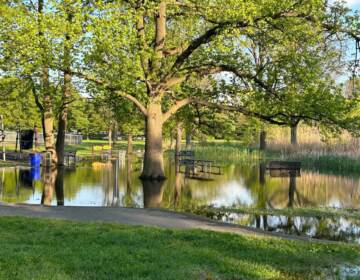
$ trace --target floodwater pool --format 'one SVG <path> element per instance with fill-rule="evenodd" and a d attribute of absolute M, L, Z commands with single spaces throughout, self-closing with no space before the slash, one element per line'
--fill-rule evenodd
<path fill-rule="evenodd" d="M 141 171 L 141 161 L 137 158 L 129 160 L 124 159 L 105 162 L 87 162 L 79 163 L 76 167 L 56 169 L 32 169 L 28 167 L 12 167 L 0 168 L 0 202 L 50 205 L 55 206 L 87 206 L 157 208 L 172 209 L 176 211 L 190 211 L 202 206 L 223 207 L 249 207 L 261 209 L 306 208 L 331 207 L 349 209 L 360 209 L 360 176 L 343 176 L 304 170 L 297 176 L 275 176 L 263 168 L 259 161 L 253 160 L 223 165 L 223 175 L 212 175 L 204 180 L 187 179 L 184 173 L 177 172 L 175 166 L 173 158 L 166 158 L 165 165 L 167 180 L 162 182 L 152 181 L 143 182 L 138 178 Z M 314 217 L 261 215 L 226 213 L 227 214 L 211 217 L 228 222 L 235 223 L 270 231 L 286 232 L 290 234 L 305 235 L 319 238 L 348 241 L 360 243 L 360 219 L 352 219 L 341 217 L 328 218 Z"/>

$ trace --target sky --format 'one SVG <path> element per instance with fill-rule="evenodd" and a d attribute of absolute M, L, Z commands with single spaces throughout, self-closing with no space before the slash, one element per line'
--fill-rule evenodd
<path fill-rule="evenodd" d="M 360 0 L 347 0 L 345 1 L 350 8 L 360 10 Z"/>

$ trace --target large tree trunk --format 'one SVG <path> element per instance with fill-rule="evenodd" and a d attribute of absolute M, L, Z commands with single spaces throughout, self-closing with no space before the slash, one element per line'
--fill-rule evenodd
<path fill-rule="evenodd" d="M 52 100 L 51 96 L 49 92 L 49 87 L 44 86 L 44 91 L 43 99 L 44 115 L 44 120 L 43 127 L 44 139 L 44 143 L 46 151 L 47 152 L 51 154 L 51 160 L 50 165 L 56 165 L 57 163 L 57 155 L 55 147 L 54 130 L 53 132 L 54 126 L 54 116 L 52 108 Z M 46 76 L 44 84 L 48 82 L 48 74 L 46 73 L 43 75 Z"/>
<path fill-rule="evenodd" d="M 61 107 L 59 112 L 58 127 L 57 139 L 56 144 L 56 149 L 58 160 L 58 165 L 63 166 L 64 164 L 64 158 L 65 140 L 67 127 L 68 113 L 68 109 L 71 96 L 71 82 L 72 78 L 71 73 L 71 47 L 70 43 L 71 39 L 70 35 L 67 30 L 65 36 L 64 57 L 63 61 L 64 71 L 64 82 L 62 96 L 62 100 Z M 72 24 L 73 14 L 71 10 L 71 6 L 66 5 L 67 21 L 68 24 Z"/>
<path fill-rule="evenodd" d="M 161 180 L 165 179 L 164 166 L 163 160 L 162 139 L 162 130 L 163 124 L 161 106 L 158 102 L 151 102 L 148 106 L 147 110 L 146 123 L 145 130 L 146 128 L 146 138 L 144 160 L 143 171 L 140 177 L 141 179 L 156 180 Z"/>
<path fill-rule="evenodd" d="M 260 133 L 260 144 L 259 146 L 260 150 L 265 151 L 266 149 L 266 131 L 262 130 Z"/>
<path fill-rule="evenodd" d="M 292 125 L 291 128 L 291 143 L 294 147 L 295 146 L 298 144 L 297 135 L 297 125 Z"/>
<path fill-rule="evenodd" d="M 175 155 L 178 156 L 181 150 L 182 133 L 183 129 L 182 128 L 182 124 L 180 123 L 178 123 L 176 127 L 176 140 Z"/>
<path fill-rule="evenodd" d="M 131 133 L 128 134 L 127 149 L 127 155 L 131 155 L 133 152 L 133 137 Z"/>
<path fill-rule="evenodd" d="M 64 157 L 65 141 L 67 126 L 69 101 L 71 96 L 71 78 L 70 69 L 67 69 L 64 74 L 64 83 L 62 101 L 62 107 L 59 113 L 58 126 L 57 138 L 56 143 L 56 149 L 58 160 L 58 165 L 62 166 L 63 164 L 64 166 Z"/>
<path fill-rule="evenodd" d="M 53 165 L 57 165 L 57 157 L 55 148 L 54 131 L 53 133 L 54 124 L 54 120 L 52 98 L 50 90 L 49 73 L 49 69 L 47 65 L 46 57 L 43 56 L 42 61 L 43 64 L 42 67 L 41 88 L 43 101 L 42 107 L 42 119 L 43 131 L 44 143 L 46 151 L 51 154 L 51 161 L 47 164 Z M 42 49 L 44 56 L 45 56 L 47 50 L 44 35 L 42 28 L 42 17 L 44 6 L 44 0 L 38 0 L 38 11 L 39 15 L 38 22 L 39 31 L 38 34 L 40 42 L 40 46 Z"/>

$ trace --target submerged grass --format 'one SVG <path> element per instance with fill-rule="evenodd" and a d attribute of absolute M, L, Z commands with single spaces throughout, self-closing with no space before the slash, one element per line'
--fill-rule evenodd
<path fill-rule="evenodd" d="M 213 217 L 219 215 L 219 213 L 235 213 L 242 214 L 263 215 L 282 216 L 293 217 L 298 216 L 305 217 L 328 218 L 340 218 L 340 217 L 349 219 L 360 220 L 360 209 L 341 209 L 325 207 L 323 208 L 296 208 L 274 209 L 261 209 L 249 207 L 226 207 L 216 208 L 212 207 L 204 206 L 191 211 L 197 214 L 206 215 L 204 216 Z"/>
<path fill-rule="evenodd" d="M 298 149 L 294 148 L 290 150 L 283 151 L 270 149 L 265 152 L 262 152 L 256 148 L 246 147 L 239 142 L 215 142 L 196 144 L 193 148 L 197 157 L 204 158 L 211 160 L 231 162 L 239 162 L 253 160 L 258 160 L 267 161 L 277 159 L 301 161 L 303 168 L 317 170 L 322 172 L 338 174 L 351 175 L 360 174 L 360 159 L 355 157 L 354 158 L 344 155 L 333 153 L 334 154 L 319 153 L 315 151 L 308 150 L 305 152 L 299 147 Z"/>
<path fill-rule="evenodd" d="M 281 157 L 290 160 L 294 160 L 301 161 L 304 168 L 309 169 L 314 169 L 316 170 L 330 172 L 338 174 L 360 174 L 360 160 L 358 159 L 349 158 L 348 156 L 328 155 L 321 155 L 319 156 L 310 154 L 306 155 L 299 154 L 293 153 L 295 154 L 290 154 Z"/>
<path fill-rule="evenodd" d="M 260 149 L 244 146 L 240 141 L 213 141 L 209 142 L 193 142 L 192 148 L 195 152 L 196 158 L 203 159 L 212 160 L 220 162 L 240 162 L 258 160 L 268 160 L 277 159 L 301 161 L 304 168 L 308 169 L 312 169 L 339 174 L 359 174 L 360 166 L 360 159 L 350 157 L 346 155 L 317 153 L 310 150 L 293 149 L 284 151 L 270 149 L 265 152 L 258 151 Z M 77 155 L 81 157 L 89 157 L 93 155 L 93 146 L 106 145 L 108 142 L 104 140 L 85 140 L 82 144 L 69 146 L 65 147 L 67 151 L 77 151 Z M 127 141 L 120 141 L 113 148 L 114 150 L 127 149 Z M 140 150 L 144 149 L 144 141 L 134 141 L 134 150 Z"/>
<path fill-rule="evenodd" d="M 338 275 L 340 269 L 333 269 L 342 264 L 350 266 L 357 265 L 360 257 L 360 249 L 357 245 L 314 243 L 250 236 L 243 236 L 197 230 L 174 230 L 100 223 L 85 223 L 27 218 L 1 217 L 0 222 L 0 245 L 0 279 L 144 279 L 315 279 L 327 279 L 328 275 Z"/>

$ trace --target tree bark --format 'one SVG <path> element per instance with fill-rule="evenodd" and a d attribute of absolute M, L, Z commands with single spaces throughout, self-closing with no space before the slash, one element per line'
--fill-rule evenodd
<path fill-rule="evenodd" d="M 267 144 L 266 141 L 266 131 L 262 130 L 260 133 L 260 144 L 259 146 L 260 150 L 265 151 L 266 149 Z"/>
<path fill-rule="evenodd" d="M 187 129 L 186 132 L 186 148 L 188 151 L 191 147 L 191 133 L 189 129 Z"/>
<path fill-rule="evenodd" d="M 112 126 L 110 125 L 108 129 L 108 144 L 111 148 L 112 146 Z"/>
<path fill-rule="evenodd" d="M 50 165 L 52 165 L 52 166 L 57 164 L 57 155 L 55 147 L 54 130 L 53 132 L 54 126 L 54 116 L 52 106 L 52 100 L 51 96 L 49 92 L 49 87 L 45 85 L 44 90 L 43 100 L 44 114 L 44 121 L 43 125 L 44 125 L 43 129 L 44 137 L 44 143 L 46 151 L 47 152 L 51 154 L 51 161 Z M 44 75 L 45 76 L 44 80 L 44 84 L 48 84 L 48 71 L 46 68 Z"/>
<path fill-rule="evenodd" d="M 133 152 L 133 137 L 131 133 L 128 134 L 127 147 L 127 155 L 131 155 Z"/>
<path fill-rule="evenodd" d="M 182 133 L 183 131 L 182 124 L 180 123 L 178 123 L 176 127 L 176 142 L 175 151 L 175 155 L 178 156 L 181 150 Z"/>
<path fill-rule="evenodd" d="M 155 27 L 156 31 L 155 46 L 155 57 L 153 65 L 153 71 L 156 71 L 160 69 L 164 51 L 166 32 L 166 3 L 167 2 L 164 1 L 160 2 L 158 10 L 155 17 Z"/>
<path fill-rule="evenodd" d="M 162 144 L 162 132 L 163 124 L 161 104 L 153 101 L 149 103 L 147 110 L 146 122 L 145 126 L 146 132 L 146 137 L 145 150 L 143 171 L 140 177 L 142 179 L 158 180 L 162 180 L 166 179 L 164 171 L 163 155 Z"/>
<path fill-rule="evenodd" d="M 57 164 L 63 167 L 64 163 L 64 159 L 65 141 L 67 127 L 68 115 L 68 109 L 71 97 L 71 82 L 72 78 L 71 71 L 71 38 L 68 32 L 65 34 L 64 57 L 63 63 L 64 67 L 64 81 L 62 95 L 62 100 L 58 118 L 58 129 L 56 142 Z M 72 24 L 73 15 L 70 9 L 72 8 L 67 6 L 67 20 L 68 24 Z"/>
<path fill-rule="evenodd" d="M 40 48 L 43 48 L 44 57 L 42 57 L 42 66 L 41 89 L 43 101 L 42 108 L 42 119 L 43 131 L 44 143 L 46 151 L 51 154 L 51 160 L 50 165 L 57 165 L 57 156 L 55 146 L 54 134 L 53 130 L 54 126 L 54 119 L 52 98 L 50 90 L 49 73 L 49 69 L 47 65 L 47 59 L 45 55 L 47 51 L 46 46 L 44 35 L 42 28 L 42 17 L 44 6 L 44 0 L 38 0 L 38 26 L 39 30 L 38 33 L 40 44 Z"/>
<path fill-rule="evenodd" d="M 296 125 L 292 125 L 291 128 L 291 145 L 296 146 L 298 144 L 297 135 L 297 123 Z"/>
<path fill-rule="evenodd" d="M 113 145 L 116 145 L 118 136 L 118 126 L 117 122 L 114 122 L 113 127 L 113 132 L 112 137 Z"/>
<path fill-rule="evenodd" d="M 64 164 L 64 158 L 65 142 L 67 127 L 68 115 L 68 111 L 69 101 L 71 97 L 71 78 L 70 69 L 64 71 L 64 82 L 62 100 L 62 107 L 59 113 L 58 124 L 58 128 L 56 144 L 56 150 L 58 161 L 58 165 L 63 166 Z"/>
<path fill-rule="evenodd" d="M 260 163 L 259 170 L 259 182 L 261 186 L 265 186 L 266 180 L 266 164 L 264 163 Z"/>
<path fill-rule="evenodd" d="M 288 207 L 291 208 L 294 206 L 294 202 L 296 189 L 296 175 L 292 173 L 290 173 L 289 186 L 289 196 Z"/>

